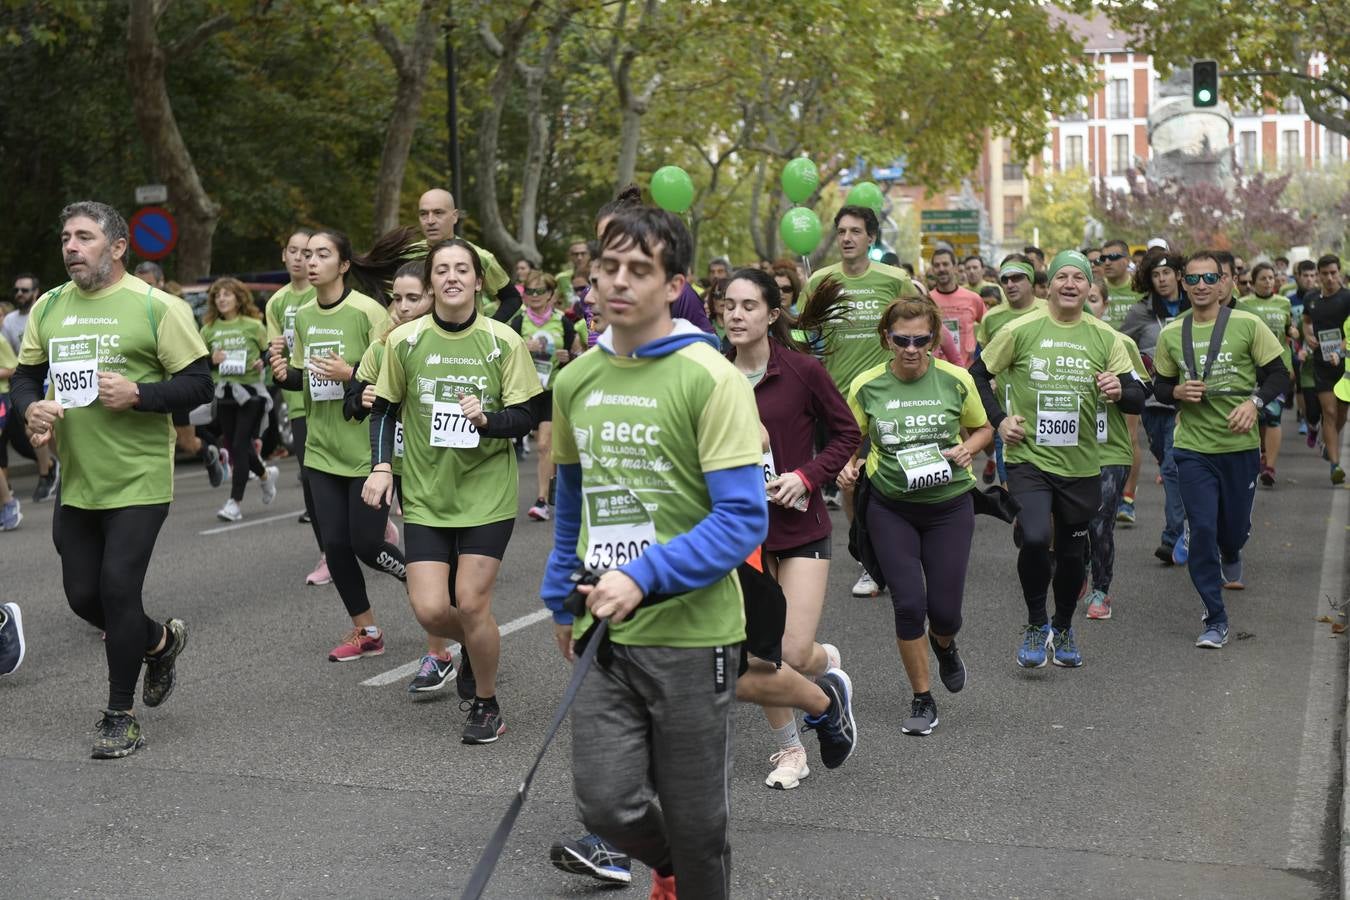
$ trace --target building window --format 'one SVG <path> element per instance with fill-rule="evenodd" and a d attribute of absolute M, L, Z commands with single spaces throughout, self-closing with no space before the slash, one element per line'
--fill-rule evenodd
<path fill-rule="evenodd" d="M 1128 135 L 1113 135 L 1111 141 L 1110 174 L 1118 176 L 1126 174 L 1131 162 Z"/>
<path fill-rule="evenodd" d="M 1002 141 L 1002 177 L 1004 181 L 1020 181 L 1023 177 L 1023 166 L 1015 161 L 1012 156 L 1012 148 L 1011 139 Z"/>
<path fill-rule="evenodd" d="M 1257 133 L 1253 131 L 1242 131 L 1239 136 L 1238 157 L 1238 164 L 1249 170 L 1254 170 L 1258 166 Z"/>
<path fill-rule="evenodd" d="M 1326 161 L 1339 163 L 1343 158 L 1343 150 L 1344 138 L 1339 134 L 1327 130 L 1326 135 Z"/>
<path fill-rule="evenodd" d="M 1083 147 L 1084 141 L 1082 136 L 1072 135 L 1065 138 L 1062 162 L 1062 170 L 1079 169 L 1084 167 Z"/>
<path fill-rule="evenodd" d="M 1090 102 L 1088 98 L 1084 97 L 1080 97 L 1070 111 L 1063 116 L 1062 121 L 1071 122 L 1075 122 L 1086 121 L 1089 116 Z"/>
<path fill-rule="evenodd" d="M 1287 165 L 1292 165 L 1298 162 L 1300 158 L 1299 130 L 1290 129 L 1282 131 L 1281 136 L 1280 163 Z"/>
<path fill-rule="evenodd" d="M 1290 114 L 1298 114 L 1302 112 L 1302 107 L 1299 98 L 1295 95 L 1291 95 L 1284 98 L 1281 104 L 1281 108 L 1282 112 Z"/>
<path fill-rule="evenodd" d="M 1130 118 L 1131 114 L 1129 99 L 1129 79 L 1113 79 L 1108 84 L 1108 116 L 1113 119 Z"/>
<path fill-rule="evenodd" d="M 1017 237 L 1017 227 L 1023 212 L 1023 198 L 1015 195 L 1005 195 L 1003 199 L 1003 239 L 1012 239 Z"/>

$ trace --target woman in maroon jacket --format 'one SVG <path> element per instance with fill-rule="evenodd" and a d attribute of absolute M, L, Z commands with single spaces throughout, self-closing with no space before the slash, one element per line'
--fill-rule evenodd
<path fill-rule="evenodd" d="M 787 600 L 786 627 L 782 644 L 784 662 L 812 678 L 840 665 L 838 649 L 815 642 L 816 631 L 822 612 L 831 555 L 831 521 L 820 488 L 832 482 L 862 441 L 856 421 L 823 366 L 793 340 L 776 279 L 758 269 L 738 270 L 726 285 L 723 318 L 731 350 L 728 356 L 753 385 L 760 418 L 770 437 L 770 449 L 763 459 L 771 522 L 764 552 L 765 569 L 779 581 Z M 780 746 L 770 761 L 775 767 L 765 782 L 771 787 L 791 789 L 810 773 L 792 709 L 766 706 L 766 714 Z M 818 455 L 813 450 L 817 423 L 824 425 L 831 438 Z"/>

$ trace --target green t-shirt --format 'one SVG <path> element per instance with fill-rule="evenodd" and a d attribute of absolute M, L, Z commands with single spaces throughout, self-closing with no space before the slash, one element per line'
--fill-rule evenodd
<path fill-rule="evenodd" d="M 260 319 L 239 315 L 230 320 L 219 318 L 202 327 L 201 336 L 212 356 L 218 351 L 223 351 L 227 357 L 219 364 L 212 363 L 212 379 L 218 384 L 222 382 L 239 384 L 258 385 L 262 379 L 262 371 L 254 369 L 267 345 L 265 327 Z"/>
<path fill-rule="evenodd" d="M 344 383 L 324 379 L 308 369 L 307 358 L 313 355 L 326 356 L 333 351 L 350 365 L 357 367 L 372 340 L 387 331 L 389 323 L 388 313 L 376 300 L 352 290 L 331 308 L 322 308 L 315 298 L 301 307 L 295 318 L 295 339 L 290 365 L 304 371 L 305 406 L 309 420 L 305 449 L 305 467 L 344 477 L 365 477 L 370 471 L 370 445 L 366 423 L 347 420 L 342 413 Z"/>
<path fill-rule="evenodd" d="M 431 527 L 470 527 L 514 518 L 517 510 L 517 464 L 511 439 L 483 437 L 460 413 L 459 394 L 476 395 L 487 414 L 524 403 L 540 392 L 540 385 L 522 339 L 508 326 L 478 315 L 467 329 L 455 333 L 444 330 L 428 315 L 395 328 L 388 336 L 376 395 L 401 406 L 405 461 L 402 498 L 405 521 Z"/>
<path fill-rule="evenodd" d="M 999 304 L 991 308 L 980 321 L 976 327 L 976 341 L 982 347 L 987 346 L 1004 326 L 1031 312 L 1045 311 L 1047 302 L 1042 298 L 1034 297 L 1028 305 L 1018 309 L 1005 302 Z"/>
<path fill-rule="evenodd" d="M 746 378 L 705 341 L 696 341 L 662 357 L 615 357 L 603 349 L 586 353 L 560 372 L 554 385 L 553 456 L 558 464 L 579 464 L 582 472 L 583 512 L 576 555 L 594 570 L 619 566 L 649 543 L 666 543 L 689 531 L 709 515 L 711 504 L 703 473 L 762 463 L 756 402 Z M 632 617 L 610 627 L 613 641 L 626 645 L 698 648 L 738 643 L 746 638 L 743 599 L 735 571 L 709 585 L 637 611 Z M 592 622 L 589 613 L 574 620 L 574 635 L 582 635 Z"/>
<path fill-rule="evenodd" d="M 1134 451 L 1126 416 L 1115 403 L 1107 403 L 1100 395 L 1097 400 L 1096 419 L 1096 430 L 1097 440 L 1100 445 L 1100 466 L 1117 465 L 1132 466 L 1134 459 Z M 1131 338 L 1121 335 L 1122 344 L 1130 359 L 1136 379 L 1143 381 L 1148 378 L 1138 347 Z"/>
<path fill-rule="evenodd" d="M 1292 308 L 1288 297 L 1277 294 L 1264 298 L 1252 294 L 1237 300 L 1237 308 L 1251 313 L 1264 321 L 1283 350 L 1281 354 L 1287 369 L 1293 371 L 1292 355 L 1287 332 L 1292 322 Z"/>
<path fill-rule="evenodd" d="M 11 370 L 16 368 L 18 364 L 17 355 L 7 339 L 0 337 L 0 370 Z M 8 393 L 10 389 L 10 376 L 0 377 L 0 395 Z"/>
<path fill-rule="evenodd" d="M 1145 296 L 1133 290 L 1130 280 L 1121 285 L 1113 286 L 1107 283 L 1107 303 L 1102 315 L 1101 320 L 1116 330 L 1120 329 L 1130 308 Z"/>
<path fill-rule="evenodd" d="M 295 316 L 301 306 L 313 299 L 316 295 L 316 289 L 311 285 L 304 291 L 296 292 L 289 283 L 270 296 L 265 307 L 265 317 L 268 341 L 280 335 L 286 338 L 288 352 L 293 352 Z M 282 391 L 287 405 L 289 419 L 295 419 L 305 416 L 304 391 Z"/>
<path fill-rule="evenodd" d="M 988 421 L 972 378 L 965 369 L 942 360 L 931 359 L 926 373 L 913 382 L 903 381 L 893 374 L 889 364 L 882 364 L 860 375 L 852 385 L 847 400 L 860 429 L 869 434 L 872 450 L 867 457 L 867 474 L 874 487 L 890 498 L 911 502 L 940 503 L 970 491 L 976 482 L 969 467 L 955 467 L 940 455 L 961 441 L 961 428 L 977 429 Z"/>
<path fill-rule="evenodd" d="M 86 509 L 106 509 L 171 502 L 173 494 L 173 459 L 174 433 L 168 414 L 108 410 L 98 401 L 97 371 L 115 372 L 137 383 L 160 383 L 207 354 L 189 306 L 178 298 L 152 288 L 128 273 L 117 283 L 88 295 L 71 282 L 46 294 L 34 306 L 28 320 L 18 359 L 24 365 L 48 364 L 52 390 L 66 411 L 55 427 L 62 465 L 61 504 Z"/>
<path fill-rule="evenodd" d="M 564 315 L 560 310 L 553 310 L 550 318 L 541 325 L 534 324 L 527 310 L 522 309 L 519 315 L 521 337 L 526 343 L 540 338 L 543 346 L 538 352 L 530 351 L 531 363 L 543 388 L 551 391 L 553 382 L 560 368 L 556 360 L 556 351 L 562 348 L 571 352 L 573 348 L 563 346 L 565 340 Z M 578 321 L 575 326 L 575 333 L 580 339 L 582 348 L 586 346 L 588 335 L 584 321 Z"/>
<path fill-rule="evenodd" d="M 377 384 L 385 353 L 386 335 L 373 340 L 366 350 L 357 369 L 356 378 L 368 385 L 373 386 Z M 402 476 L 404 453 L 402 425 L 401 420 L 395 423 L 394 452 L 391 462 L 391 471 L 396 476 Z"/>
<path fill-rule="evenodd" d="M 983 351 L 982 360 L 992 374 L 1007 373 L 997 380 L 1006 414 L 1024 416 L 1026 437 L 1018 443 L 1004 446 L 1007 463 L 1030 463 L 1045 472 L 1069 478 L 1086 477 L 1100 472 L 1099 447 L 1096 437 L 1097 374 L 1107 371 L 1123 375 L 1133 369 L 1118 332 L 1087 314 L 1072 324 L 1062 324 L 1045 313 L 1021 318 L 1003 328 Z"/>
<path fill-rule="evenodd" d="M 823 335 L 825 368 L 842 394 L 846 394 L 854 379 L 864 372 L 893 358 L 891 353 L 883 344 L 876 329 L 882 313 L 891 302 L 901 296 L 917 296 L 908 274 L 902 269 L 872 262 L 861 276 L 853 277 L 844 276 L 841 263 L 816 270 L 808 282 L 806 293 L 808 297 L 822 281 L 830 277 L 841 281 L 848 312 L 844 322 L 826 328 Z"/>
<path fill-rule="evenodd" d="M 1233 309 L 1224 332 L 1220 351 L 1207 381 L 1207 397 L 1199 403 L 1177 402 L 1178 416 L 1174 437 L 1175 447 L 1201 453 L 1215 454 L 1255 449 L 1260 445 L 1259 428 L 1255 426 L 1245 434 L 1234 434 L 1228 429 L 1227 415 L 1254 394 L 1257 384 L 1257 368 L 1280 356 L 1280 346 L 1262 320 L 1248 312 Z M 1182 347 L 1183 316 L 1170 322 L 1161 330 L 1155 355 L 1155 370 L 1160 377 L 1189 380 Z M 1194 323 L 1192 336 L 1196 365 L 1203 374 L 1214 322 Z M 1234 392 L 1214 396 L 1213 391 Z"/>

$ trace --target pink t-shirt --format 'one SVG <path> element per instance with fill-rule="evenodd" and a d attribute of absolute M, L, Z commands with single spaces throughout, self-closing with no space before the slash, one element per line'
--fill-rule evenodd
<path fill-rule="evenodd" d="M 982 298 L 977 294 L 959 285 L 952 293 L 944 293 L 935 288 L 929 292 L 940 311 L 943 324 L 956 343 L 956 360 L 951 360 L 965 368 L 971 364 L 976 345 L 975 326 L 984 316 L 986 308 Z"/>

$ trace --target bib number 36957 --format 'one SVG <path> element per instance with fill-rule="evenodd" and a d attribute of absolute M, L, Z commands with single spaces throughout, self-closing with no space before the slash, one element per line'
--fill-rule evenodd
<path fill-rule="evenodd" d="M 49 374 L 58 404 L 67 409 L 89 406 L 98 398 L 98 336 L 81 336 L 66 338 L 52 338 L 49 344 Z"/>
<path fill-rule="evenodd" d="M 654 523 L 640 500 L 627 488 L 620 486 L 608 486 L 585 490 L 584 503 L 587 526 L 587 543 L 583 563 L 590 572 L 598 573 L 620 567 L 640 557 L 656 540 Z"/>

